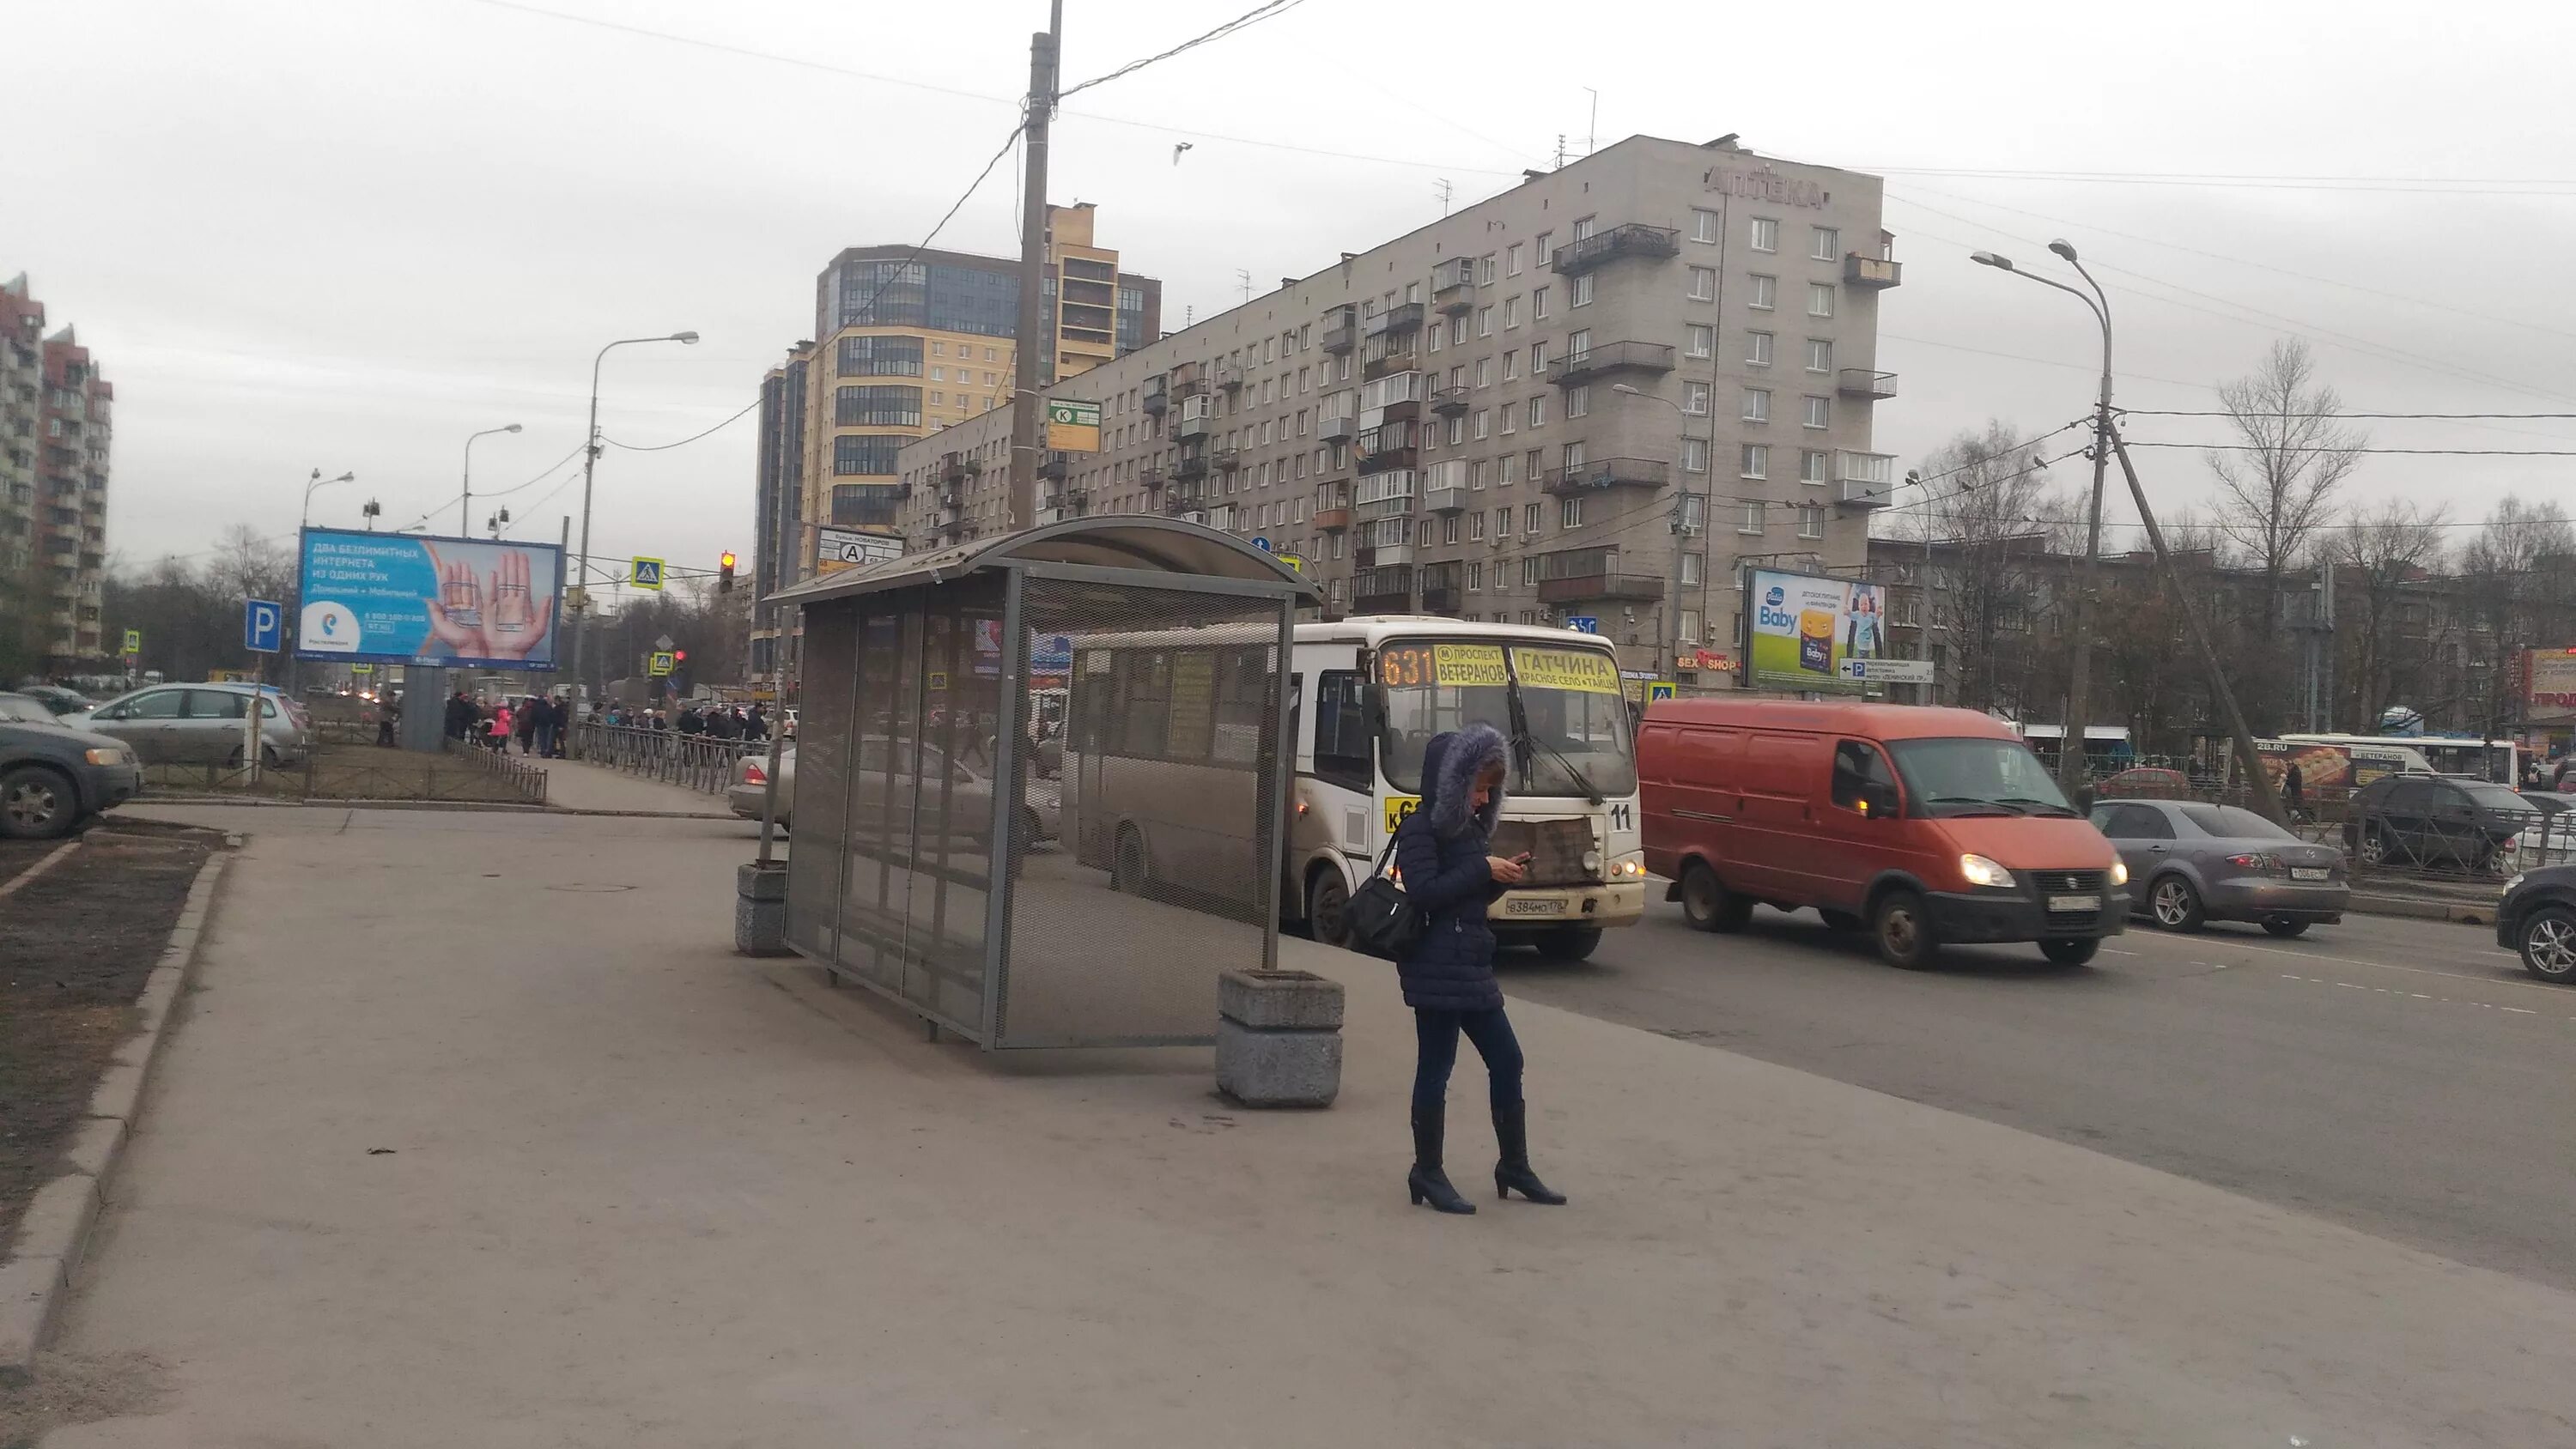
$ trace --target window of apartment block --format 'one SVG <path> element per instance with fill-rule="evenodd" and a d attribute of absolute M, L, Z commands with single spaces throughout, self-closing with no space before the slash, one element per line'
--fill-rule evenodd
<path fill-rule="evenodd" d="M 1719 213 L 1712 210 L 1693 208 L 1691 214 L 1691 239 L 1695 242 L 1714 244 L 1721 238 L 1721 222 Z"/>
<path fill-rule="evenodd" d="M 1501 354 L 1502 370 L 1502 380 L 1509 381 L 1517 379 L 1519 375 L 1518 362 L 1518 354 L 1516 350 L 1506 350 Z"/>
<path fill-rule="evenodd" d="M 1489 410 L 1480 409 L 1473 412 L 1473 437 L 1478 440 L 1485 440 L 1490 434 L 1490 423 Z"/>
<path fill-rule="evenodd" d="M 1465 419 L 1454 416 L 1446 419 L 1446 440 L 1448 445 L 1454 447 L 1462 445 L 1465 440 L 1463 430 Z"/>
<path fill-rule="evenodd" d="M 1694 266 L 1689 269 L 1688 284 L 1688 297 L 1692 300 L 1705 301 L 1714 299 L 1716 290 L 1716 269 Z"/>
<path fill-rule="evenodd" d="M 1541 504 L 1533 502 L 1524 506 L 1523 533 L 1536 535 L 1541 530 Z M 1535 582 L 1535 574 L 1530 576 L 1530 582 Z"/>
<path fill-rule="evenodd" d="M 1496 253 L 1486 253 L 1478 260 L 1478 285 L 1491 285 L 1495 279 Z"/>
<path fill-rule="evenodd" d="M 1572 529 L 1581 527 L 1583 520 L 1582 499 L 1578 497 L 1568 497 L 1560 500 L 1560 514 L 1559 525 L 1560 529 Z"/>
<path fill-rule="evenodd" d="M 1768 445 L 1745 444 L 1740 446 L 1740 476 L 1747 479 L 1766 479 L 1768 472 Z"/>
<path fill-rule="evenodd" d="M 1835 300 L 1836 290 L 1834 285 L 1822 283 L 1809 283 L 1807 314 L 1812 317 L 1827 318 L 1835 316 Z"/>
<path fill-rule="evenodd" d="M 1521 244 L 1515 243 L 1507 247 L 1505 271 L 1507 276 L 1519 276 L 1523 270 L 1523 248 Z"/>
<path fill-rule="evenodd" d="M 1705 555 L 1698 553 L 1683 553 L 1678 560 L 1679 582 L 1684 588 L 1695 588 L 1703 586 L 1705 577 Z"/>
<path fill-rule="evenodd" d="M 1802 483 L 1821 484 L 1828 482 L 1828 455 L 1826 451 L 1817 449 L 1805 449 L 1801 451 L 1799 476 Z"/>
<path fill-rule="evenodd" d="M 1493 536 L 1498 539 L 1507 538 L 1512 532 L 1511 526 L 1513 513 L 1512 507 L 1506 505 L 1495 509 L 1493 513 L 1492 528 Z"/>
<path fill-rule="evenodd" d="M 1591 349 L 1591 338 L 1589 329 L 1578 329 L 1570 334 L 1567 340 L 1567 354 L 1570 359 L 1583 359 Z"/>
<path fill-rule="evenodd" d="M 922 423 L 923 389 L 898 385 L 871 386 L 845 386 L 837 390 L 835 401 L 835 426 L 919 427 Z"/>
<path fill-rule="evenodd" d="M 1515 295 L 1505 299 L 1503 305 L 1503 326 L 1508 330 L 1521 326 L 1521 297 Z"/>
<path fill-rule="evenodd" d="M 1776 306 L 1777 277 L 1761 274 L 1752 274 L 1749 279 L 1751 283 L 1747 306 L 1760 310 L 1773 310 Z"/>
<path fill-rule="evenodd" d="M 1594 275 L 1588 272 L 1576 276 L 1571 283 L 1571 306 L 1578 307 L 1589 305 L 1593 299 Z"/>
<path fill-rule="evenodd" d="M 1444 329 L 1436 323 L 1427 329 L 1429 342 L 1428 351 L 1435 353 L 1443 351 L 1444 337 Z"/>
<path fill-rule="evenodd" d="M 1682 609 L 1677 612 L 1679 637 L 1683 642 L 1696 643 L 1701 640 L 1701 611 L 1694 609 Z"/>
<path fill-rule="evenodd" d="M 1534 255 L 1537 264 L 1543 267 L 1551 265 L 1553 255 L 1552 232 L 1542 232 L 1537 235 L 1534 245 Z"/>
<path fill-rule="evenodd" d="M 1706 473 L 1709 466 L 1709 439 L 1687 437 L 1681 440 L 1681 461 L 1686 473 Z"/>
<path fill-rule="evenodd" d="M 1518 455 L 1507 451 L 1497 459 L 1497 487 L 1510 487 L 1516 482 Z"/>
<path fill-rule="evenodd" d="M 1683 385 L 1683 398 L 1682 409 L 1685 414 L 1693 416 L 1705 416 L 1710 413 L 1712 405 L 1712 384 L 1700 381 L 1685 381 Z"/>
<path fill-rule="evenodd" d="M 1485 514 L 1479 510 L 1470 515 L 1469 541 L 1482 541 L 1485 536 Z"/>
<path fill-rule="evenodd" d="M 1541 559 L 1535 555 L 1522 559 L 1521 581 L 1522 587 L 1536 587 L 1540 581 Z M 1534 517 L 1528 532 L 1535 533 L 1537 529 Z M 1531 505 L 1534 514 L 1537 505 Z"/>
<path fill-rule="evenodd" d="M 933 340 L 930 345 L 932 356 L 946 356 L 946 344 L 942 341 Z"/>
<path fill-rule="evenodd" d="M 1490 386 L 1492 382 L 1491 358 L 1479 358 L 1474 365 L 1474 386 L 1481 388 Z"/>
<path fill-rule="evenodd" d="M 1543 393 L 1528 400 L 1527 425 L 1533 429 L 1544 427 L 1547 422 L 1547 398 Z"/>
<path fill-rule="evenodd" d="M 1518 425 L 1519 413 L 1517 404 L 1507 402 L 1498 410 L 1500 417 L 1499 433 L 1507 438 L 1514 433 Z"/>
<path fill-rule="evenodd" d="M 1531 294 L 1532 304 L 1532 313 L 1535 320 L 1546 320 L 1550 315 L 1550 287 L 1541 286 L 1534 289 Z"/>
<path fill-rule="evenodd" d="M 936 390 L 929 392 L 929 403 L 935 407 L 945 407 L 945 394 Z M 961 406 L 965 405 L 966 401 L 965 395 L 961 395 L 959 401 Z"/>
<path fill-rule="evenodd" d="M 1837 261 L 1841 255 L 1837 228 L 1818 226 L 1813 228 L 1811 256 L 1816 260 Z"/>
<path fill-rule="evenodd" d="M 1741 506 L 1737 531 L 1746 534 L 1761 534 L 1765 529 L 1765 504 L 1758 501 L 1746 501 Z"/>
<path fill-rule="evenodd" d="M 1706 358 L 1713 355 L 1715 331 L 1712 325 L 1692 324 L 1686 327 L 1685 355 L 1694 358 Z"/>
<path fill-rule="evenodd" d="M 1451 346 L 1462 346 L 1466 339 L 1467 318 L 1463 315 L 1450 318 L 1448 329 L 1448 341 Z M 1345 380 L 1348 375 L 1348 354 L 1343 359 Z"/>
<path fill-rule="evenodd" d="M 944 366 L 934 366 L 931 370 L 931 380 L 943 382 L 947 380 L 947 371 Z M 971 381 L 971 376 L 961 372 L 960 381 Z"/>
<path fill-rule="evenodd" d="M 1490 337 L 1493 333 L 1493 309 L 1489 306 L 1476 309 L 1476 334 L 1479 338 Z"/>
<path fill-rule="evenodd" d="M 1804 400 L 1803 426 L 1810 428 L 1827 428 L 1830 424 L 1830 400 L 1822 396 L 1806 396 Z"/>
<path fill-rule="evenodd" d="M 1747 347 L 1746 364 L 1752 366 L 1768 366 L 1773 362 L 1774 334 L 1767 332 L 1748 332 L 1747 337 Z"/>
<path fill-rule="evenodd" d="M 1444 544 L 1458 544 L 1461 540 L 1461 516 L 1453 513 L 1442 518 L 1441 539 Z"/>
<path fill-rule="evenodd" d="M 1547 363 L 1547 345 L 1544 340 L 1531 342 L 1529 349 L 1531 376 L 1536 377 L 1544 373 Z"/>
<path fill-rule="evenodd" d="M 1590 409 L 1590 399 L 1588 383 L 1567 389 L 1565 393 L 1566 405 L 1566 416 L 1570 419 L 1588 416 Z"/>
<path fill-rule="evenodd" d="M 1811 339 L 1806 342 L 1806 367 L 1808 371 L 1819 373 L 1831 372 L 1833 365 L 1831 340 L 1826 339 Z"/>
<path fill-rule="evenodd" d="M 1764 423 L 1770 419 L 1772 394 L 1769 389 L 1753 388 L 1744 388 L 1741 394 L 1740 419 L 1745 422 Z"/>
<path fill-rule="evenodd" d="M 1750 245 L 1753 250 L 1759 252 L 1777 252 L 1780 222 L 1775 218 L 1753 217 L 1750 223 Z"/>
<path fill-rule="evenodd" d="M 1819 539 L 1823 537 L 1825 510 L 1821 505 L 1801 505 L 1798 510 L 1798 536 L 1807 539 Z"/>

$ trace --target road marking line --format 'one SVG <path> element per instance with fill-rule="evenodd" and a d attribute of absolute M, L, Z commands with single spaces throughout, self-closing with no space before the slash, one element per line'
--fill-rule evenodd
<path fill-rule="evenodd" d="M 2567 988 L 2496 976 L 2484 976 L 2347 957 L 2320 952 L 2286 950 L 2246 942 L 2228 941 L 2228 948 L 2288 956 L 2303 960 L 2326 960 L 2368 967 L 2473 981 L 2482 984 L 2561 993 Z"/>
<path fill-rule="evenodd" d="M 76 837 L 57 847 L 0 886 L 0 897 L 5 897 L 25 887 L 81 845 L 81 840 Z"/>
<path fill-rule="evenodd" d="M 2502 1007 L 2501 1010 L 2516 1014 L 2539 1014 L 2536 1010 L 2523 1008 L 2506 1007 Z"/>

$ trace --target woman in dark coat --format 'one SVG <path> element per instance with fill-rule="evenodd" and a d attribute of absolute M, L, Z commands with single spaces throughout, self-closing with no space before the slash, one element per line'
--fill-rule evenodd
<path fill-rule="evenodd" d="M 1529 1165 L 1521 1081 L 1523 1059 L 1491 967 L 1497 943 L 1486 921 L 1488 904 L 1525 875 L 1525 859 L 1507 860 L 1488 855 L 1490 836 L 1502 805 L 1508 759 L 1504 737 L 1489 725 L 1477 724 L 1435 737 L 1424 750 L 1421 800 L 1396 833 L 1396 858 L 1406 895 L 1422 916 L 1422 936 L 1398 966 L 1404 1001 L 1416 1011 L 1418 1055 L 1411 1110 L 1415 1158 L 1407 1179 L 1410 1200 L 1449 1214 L 1475 1212 L 1450 1183 L 1443 1168 L 1446 1087 L 1462 1032 L 1474 1043 L 1488 1070 L 1491 1106 L 1499 1150 L 1495 1179 L 1499 1197 L 1517 1191 L 1533 1202 L 1561 1204 L 1567 1200 L 1538 1179 Z"/>

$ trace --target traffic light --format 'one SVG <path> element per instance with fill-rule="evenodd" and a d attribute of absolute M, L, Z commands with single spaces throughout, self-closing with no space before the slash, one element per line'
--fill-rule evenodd
<path fill-rule="evenodd" d="M 685 649 L 675 649 L 672 653 L 674 663 L 684 663 L 688 657 Z"/>
<path fill-rule="evenodd" d="M 718 593 L 729 593 L 733 587 L 736 562 L 736 554 L 729 550 L 720 555 L 718 578 Z"/>

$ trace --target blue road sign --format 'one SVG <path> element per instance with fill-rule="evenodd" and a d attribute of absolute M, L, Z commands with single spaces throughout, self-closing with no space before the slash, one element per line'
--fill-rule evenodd
<path fill-rule="evenodd" d="M 1253 546 L 1265 552 L 1271 551 L 1272 547 L 1270 540 L 1265 536 L 1256 535 L 1250 540 Z"/>
<path fill-rule="evenodd" d="M 1566 622 L 1569 628 L 1577 632 L 1597 635 L 1599 631 L 1599 619 L 1595 616 L 1570 616 Z"/>
<path fill-rule="evenodd" d="M 253 599 L 245 601 L 244 626 L 244 640 L 246 649 L 253 652 L 274 653 L 281 651 L 283 644 L 283 605 L 275 601 Z"/>
<path fill-rule="evenodd" d="M 1674 683 L 1665 681 L 1647 683 L 1647 698 L 1649 703 L 1660 700 L 1669 700 L 1676 698 L 1676 688 Z"/>

